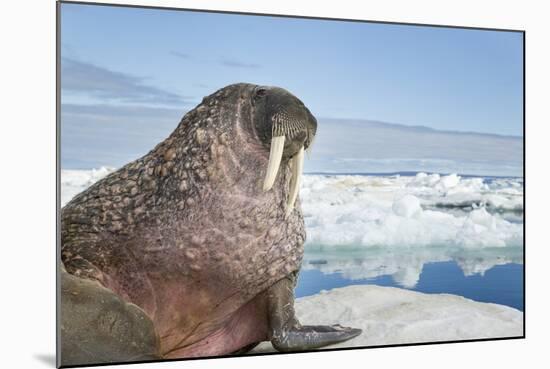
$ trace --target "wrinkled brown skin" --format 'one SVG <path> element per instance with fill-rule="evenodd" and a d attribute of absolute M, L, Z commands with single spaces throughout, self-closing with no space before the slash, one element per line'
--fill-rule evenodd
<path fill-rule="evenodd" d="M 61 255 L 64 269 L 61 273 L 61 361 L 65 365 L 105 362 L 221 355 L 238 351 L 275 336 L 270 328 L 269 309 L 280 309 L 269 300 L 268 289 L 283 279 L 293 286 L 301 263 L 305 238 L 304 222 L 298 200 L 291 214 L 285 217 L 290 175 L 288 158 L 284 158 L 273 188 L 267 192 L 261 191 L 270 150 L 258 137 L 253 123 L 254 105 L 250 103 L 256 85 L 236 84 L 224 88 L 205 98 L 200 105 L 185 115 L 173 133 L 145 156 L 128 164 L 96 183 L 69 202 L 61 211 Z M 101 337 L 110 337 L 106 346 L 114 348 L 107 354 Z M 99 339 L 82 340 L 91 330 Z M 90 355 L 70 355 L 75 349 Z"/>

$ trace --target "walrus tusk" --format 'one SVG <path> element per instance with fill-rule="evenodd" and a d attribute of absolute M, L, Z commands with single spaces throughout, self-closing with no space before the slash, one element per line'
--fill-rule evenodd
<path fill-rule="evenodd" d="M 276 136 L 272 138 L 271 144 L 269 160 L 266 175 L 264 181 L 263 190 L 267 191 L 271 189 L 274 183 L 281 161 L 283 153 L 285 138 L 285 136 Z"/>
<path fill-rule="evenodd" d="M 286 214 L 288 216 L 293 209 L 299 190 L 300 186 L 304 160 L 304 147 L 302 146 L 296 155 L 291 159 L 292 173 L 290 184 L 289 196 L 288 198 Z"/>

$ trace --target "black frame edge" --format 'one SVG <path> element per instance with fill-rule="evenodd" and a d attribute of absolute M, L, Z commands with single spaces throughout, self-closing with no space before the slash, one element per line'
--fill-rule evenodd
<path fill-rule="evenodd" d="M 518 29 L 495 28 L 487 27 L 464 26 L 452 25 L 423 23 L 407 22 L 386 21 L 362 19 L 357 19 L 337 18 L 316 16 L 277 14 L 238 11 L 220 10 L 193 8 L 182 8 L 146 5 L 138 5 L 118 3 L 114 4 L 99 2 L 91 2 L 74 0 L 56 0 L 61 3 L 85 5 L 131 8 L 158 10 L 185 11 L 207 13 L 240 15 L 263 16 L 283 18 L 304 19 L 315 20 L 338 21 L 381 24 L 405 26 L 416 26 L 440 28 L 450 28 L 470 30 L 492 31 L 513 32 L 524 32 L 524 30 Z"/>

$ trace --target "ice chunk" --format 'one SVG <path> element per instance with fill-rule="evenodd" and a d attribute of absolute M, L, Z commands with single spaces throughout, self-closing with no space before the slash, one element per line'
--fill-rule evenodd
<path fill-rule="evenodd" d="M 393 211 L 396 215 L 408 218 L 411 218 L 413 215 L 418 214 L 422 211 L 419 199 L 413 195 L 405 195 L 398 200 L 393 203 L 392 207 Z"/>
<path fill-rule="evenodd" d="M 519 235 L 514 233 L 513 229 L 516 228 L 514 224 L 488 213 L 483 207 L 470 212 L 463 224 L 462 228 L 457 233 L 456 243 L 468 247 L 481 247 L 485 246 L 500 247 L 505 247 L 509 242 L 510 237 L 519 237 Z"/>
<path fill-rule="evenodd" d="M 445 191 L 457 186 L 460 181 L 460 177 L 459 176 L 455 174 L 450 174 L 452 175 L 448 175 L 441 178 L 438 184 L 439 189 Z"/>

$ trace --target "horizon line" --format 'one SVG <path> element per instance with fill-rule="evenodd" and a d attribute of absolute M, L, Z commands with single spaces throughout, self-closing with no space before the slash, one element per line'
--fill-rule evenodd
<path fill-rule="evenodd" d="M 434 128 L 426 125 L 416 124 L 408 124 L 391 122 L 377 119 L 359 118 L 346 118 L 324 117 L 318 117 L 317 120 L 335 120 L 348 121 L 377 123 L 385 125 L 395 126 L 408 128 L 415 129 L 423 129 L 436 132 L 436 133 L 467 134 L 494 136 L 505 138 L 523 139 L 525 135 L 514 135 L 495 133 L 490 132 L 470 131 L 464 131 L 449 129 L 444 129 Z"/>

